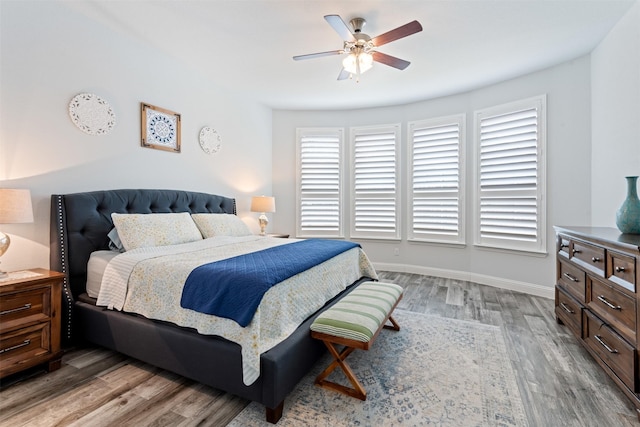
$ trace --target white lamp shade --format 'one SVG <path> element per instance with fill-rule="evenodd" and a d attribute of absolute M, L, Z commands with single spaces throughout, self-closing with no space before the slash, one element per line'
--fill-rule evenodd
<path fill-rule="evenodd" d="M 275 203 L 275 198 L 267 196 L 257 196 L 252 198 L 251 207 L 251 212 L 276 212 Z"/>
<path fill-rule="evenodd" d="M 30 190 L 26 189 L 0 189 L 0 223 L 4 224 L 15 223 L 29 223 L 34 221 Z"/>

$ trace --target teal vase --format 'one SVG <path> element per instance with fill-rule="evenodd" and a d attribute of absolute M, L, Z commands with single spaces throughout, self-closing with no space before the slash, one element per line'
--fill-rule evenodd
<path fill-rule="evenodd" d="M 627 197 L 616 213 L 616 224 L 618 228 L 622 233 L 633 234 L 640 234 L 640 200 L 638 196 L 636 187 L 638 176 L 626 176 L 627 184 Z"/>

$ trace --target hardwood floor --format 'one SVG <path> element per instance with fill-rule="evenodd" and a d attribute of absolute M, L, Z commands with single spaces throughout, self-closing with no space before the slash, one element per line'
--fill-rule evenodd
<path fill-rule="evenodd" d="M 634 407 L 592 359 L 566 327 L 556 324 L 552 300 L 467 282 L 403 273 L 379 272 L 381 280 L 397 283 L 405 288 L 405 295 L 398 308 L 439 316 L 497 325 L 502 327 L 530 426 L 639 426 Z M 60 370 L 48 374 L 38 370 L 3 380 L 0 392 L 0 426 L 225 426 L 248 402 L 109 351 L 97 348 L 77 348 L 66 353 Z"/>

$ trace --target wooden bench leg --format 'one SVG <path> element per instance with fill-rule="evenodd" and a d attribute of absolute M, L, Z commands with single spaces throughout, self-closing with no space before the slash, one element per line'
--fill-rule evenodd
<path fill-rule="evenodd" d="M 390 315 L 388 319 L 392 324 L 393 325 L 386 325 L 385 323 L 384 327 L 385 329 L 389 329 L 397 331 L 401 330 L 400 329 L 400 327 L 396 320 Z"/>
<path fill-rule="evenodd" d="M 323 341 L 335 359 L 323 372 L 319 374 L 315 381 L 317 385 L 337 391 L 362 400 L 366 400 L 366 392 L 357 379 L 354 373 L 345 361 L 346 357 L 356 349 L 354 348 L 346 346 L 340 354 L 331 342 Z M 345 386 L 337 383 L 325 380 L 326 377 L 339 365 L 353 387 L 351 388 Z"/>

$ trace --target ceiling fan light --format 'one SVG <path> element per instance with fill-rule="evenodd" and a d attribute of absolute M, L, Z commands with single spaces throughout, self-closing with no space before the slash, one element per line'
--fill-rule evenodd
<path fill-rule="evenodd" d="M 367 71 L 372 68 L 373 62 L 373 56 L 368 53 L 361 52 L 359 53 L 352 53 L 343 59 L 343 68 L 348 72 L 352 74 L 358 75 L 363 73 Z"/>
<path fill-rule="evenodd" d="M 342 63 L 345 70 L 352 74 L 356 74 L 357 72 L 356 62 L 357 58 L 356 54 L 352 53 L 346 57 L 344 58 Z"/>
<path fill-rule="evenodd" d="M 369 53 L 361 53 L 358 57 L 359 65 L 360 69 L 360 73 L 363 73 L 367 71 L 372 68 L 373 62 L 373 56 Z"/>

